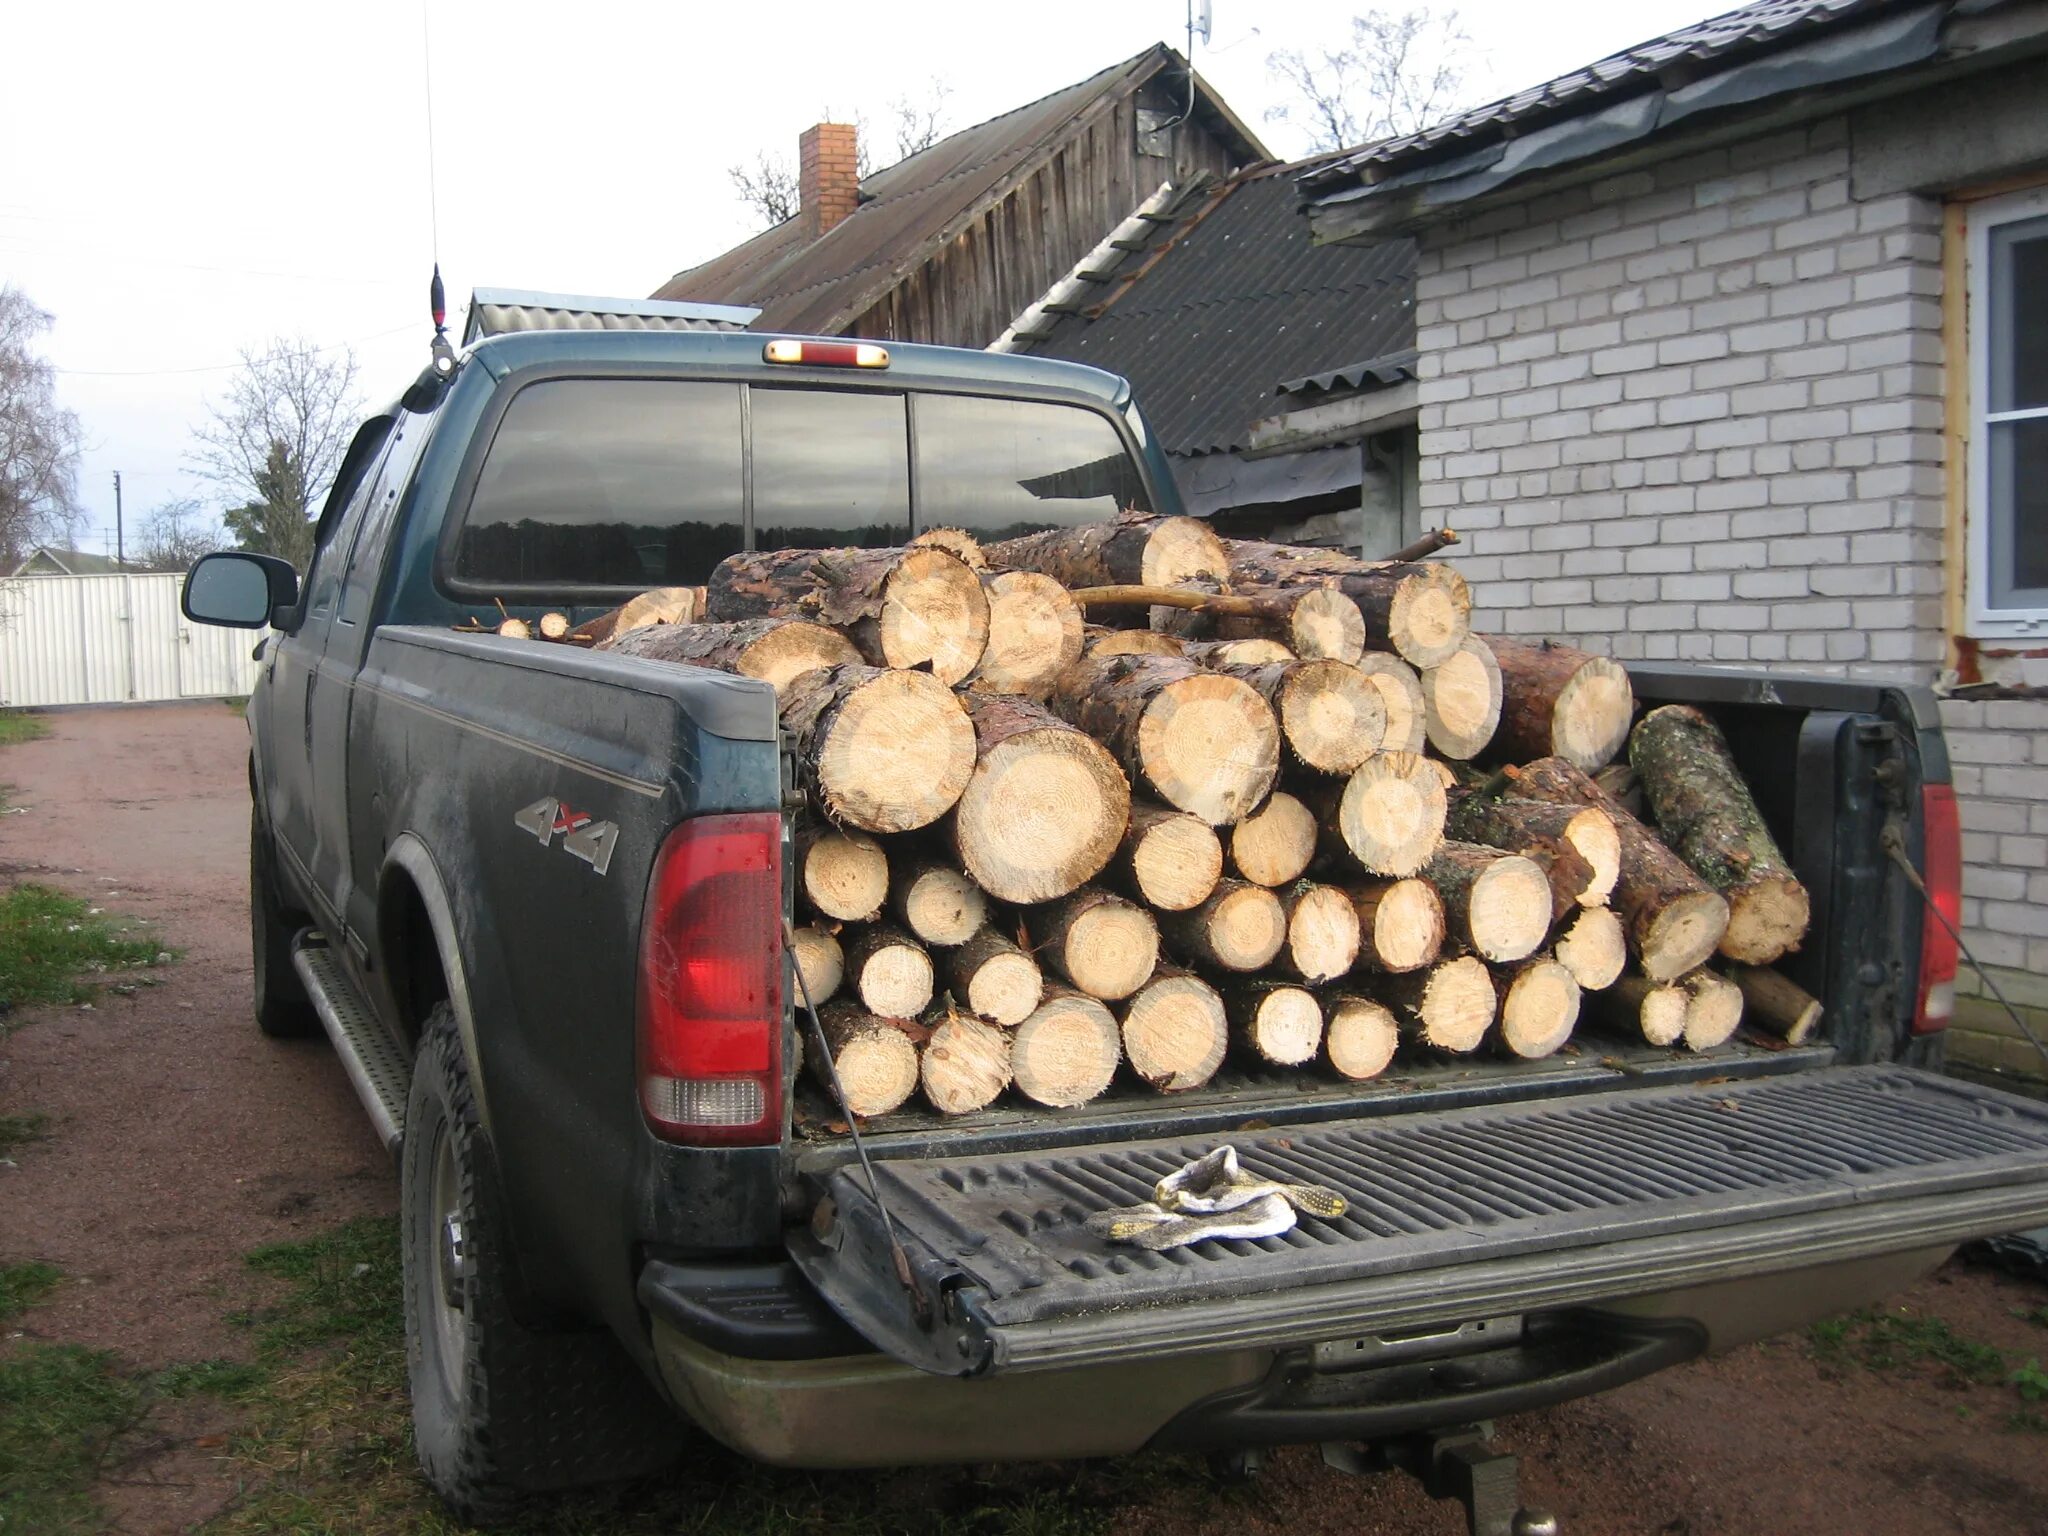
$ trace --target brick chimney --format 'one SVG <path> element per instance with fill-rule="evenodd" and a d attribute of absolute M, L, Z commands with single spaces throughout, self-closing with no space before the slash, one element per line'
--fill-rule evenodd
<path fill-rule="evenodd" d="M 853 124 L 820 123 L 804 131 L 799 138 L 799 183 L 802 230 L 806 241 L 819 238 L 855 211 L 858 202 L 857 129 Z"/>

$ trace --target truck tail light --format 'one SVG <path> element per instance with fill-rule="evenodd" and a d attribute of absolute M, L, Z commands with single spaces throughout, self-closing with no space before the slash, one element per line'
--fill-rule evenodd
<path fill-rule="evenodd" d="M 1961 919 L 1961 851 L 1958 809 L 1953 787 L 1948 784 L 1928 784 L 1922 788 L 1923 874 L 1930 910 L 1924 911 L 1919 977 L 1919 994 L 1914 1033 L 1929 1033 L 1946 1028 L 1954 1009 L 1959 944 L 1950 929 L 1959 928 Z M 1936 915 L 1936 910 L 1949 921 L 1947 927 Z"/>
<path fill-rule="evenodd" d="M 643 921 L 638 988 L 638 1075 L 642 1110 L 654 1133 L 666 1140 L 693 1145 L 765 1145 L 779 1143 L 782 1122 L 783 976 L 781 820 L 773 812 L 707 816 L 684 822 L 669 836 L 655 861 Z"/>

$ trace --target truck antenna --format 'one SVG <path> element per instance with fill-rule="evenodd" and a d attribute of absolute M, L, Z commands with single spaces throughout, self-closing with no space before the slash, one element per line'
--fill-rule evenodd
<path fill-rule="evenodd" d="M 446 336 L 446 311 L 445 290 L 438 262 L 438 204 L 437 161 L 434 128 L 430 11 L 431 0 L 421 0 L 424 96 L 429 180 L 430 241 L 433 268 L 430 286 L 430 307 L 435 332 L 430 347 L 433 370 L 444 377 L 452 374 L 456 363 L 453 350 Z"/>

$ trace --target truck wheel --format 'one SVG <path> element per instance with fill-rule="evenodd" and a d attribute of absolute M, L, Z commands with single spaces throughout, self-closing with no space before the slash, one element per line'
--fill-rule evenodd
<path fill-rule="evenodd" d="M 496 1173 L 483 1137 L 451 1008 L 444 1001 L 428 1016 L 415 1061 L 403 1141 L 401 1210 L 408 1373 L 418 1458 L 429 1484 L 460 1519 L 480 1525 L 504 1519 L 524 1494 L 609 1482 L 658 1470 L 680 1450 L 683 1429 L 610 1334 L 601 1330 L 558 1332 L 529 1328 L 514 1315 L 511 1260 Z"/>
<path fill-rule="evenodd" d="M 259 813 L 252 807 L 250 838 L 250 911 L 254 1007 L 257 1024 L 264 1035 L 274 1038 L 300 1038 L 320 1034 L 322 1026 L 291 961 L 292 941 L 306 922 L 288 911 L 278 890 L 273 867 L 274 854 L 270 834 Z"/>

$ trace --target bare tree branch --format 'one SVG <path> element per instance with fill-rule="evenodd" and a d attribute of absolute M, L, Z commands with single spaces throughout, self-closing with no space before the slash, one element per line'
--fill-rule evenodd
<path fill-rule="evenodd" d="M 134 541 L 134 558 L 149 571 L 184 571 L 203 555 L 232 546 L 232 541 L 219 523 L 196 498 L 183 498 L 163 503 L 145 516 Z"/>
<path fill-rule="evenodd" d="M 0 286 L 0 570 L 10 569 L 40 543 L 64 543 L 73 536 L 81 515 L 74 495 L 79 433 L 76 417 L 56 404 L 54 368 L 34 351 L 36 339 L 52 324 L 52 317 L 13 286 Z"/>
<path fill-rule="evenodd" d="M 754 210 L 768 228 L 781 223 L 800 212 L 800 194 L 797 174 L 787 158 L 763 151 L 757 155 L 754 164 L 737 163 L 728 167 L 728 176 L 742 202 Z"/>
<path fill-rule="evenodd" d="M 1462 105 L 1465 84 L 1464 61 L 1471 42 L 1454 11 L 1435 13 L 1418 8 L 1399 13 L 1376 9 L 1352 18 L 1350 42 L 1338 49 L 1282 50 L 1268 56 L 1268 70 L 1300 99 L 1269 109 L 1268 119 L 1295 124 L 1309 133 L 1314 150 L 1337 150 L 1415 132 L 1454 113 Z"/>
<path fill-rule="evenodd" d="M 727 175 L 738 197 L 768 228 L 785 221 L 802 211 L 799 171 L 786 154 L 760 151 L 751 163 L 737 162 L 727 167 Z M 896 152 L 894 163 L 933 145 L 947 133 L 945 104 L 951 93 L 950 87 L 934 76 L 922 96 L 901 95 L 890 102 L 890 121 Z M 872 146 L 874 138 L 864 113 L 856 111 L 851 118 L 856 132 L 856 175 L 864 180 L 877 168 Z M 823 120 L 836 121 L 828 110 Z"/>

